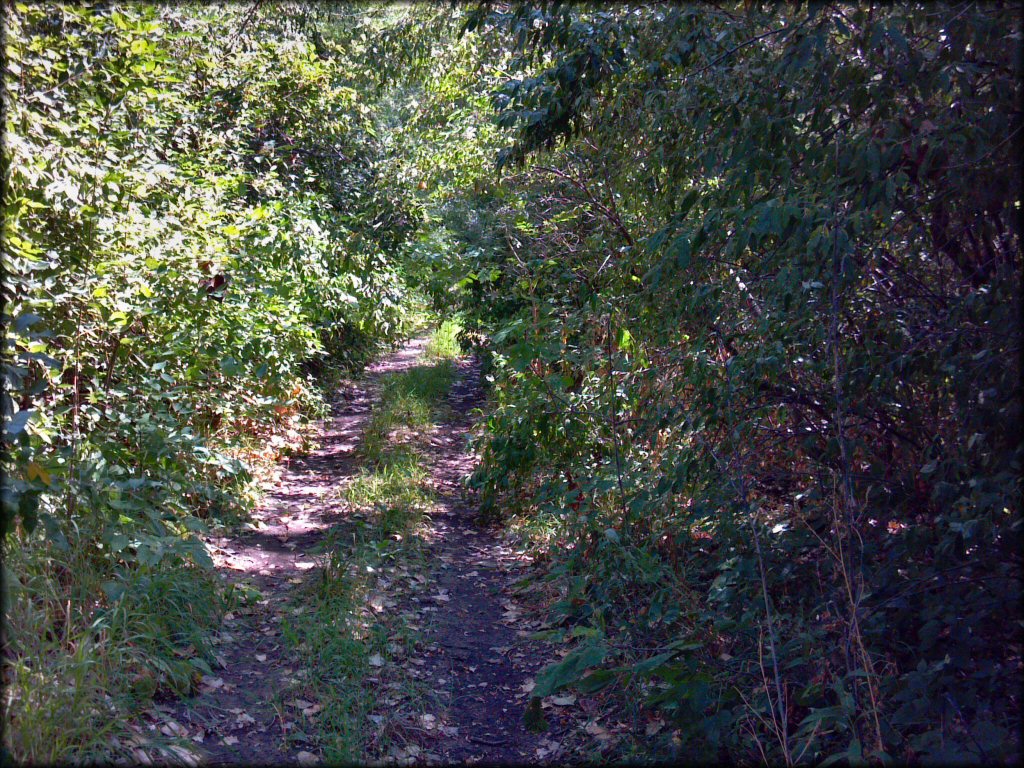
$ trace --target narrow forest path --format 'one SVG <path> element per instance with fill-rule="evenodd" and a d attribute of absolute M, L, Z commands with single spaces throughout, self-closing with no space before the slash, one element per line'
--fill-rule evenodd
<path fill-rule="evenodd" d="M 202 679 L 193 698 L 158 705 L 165 735 L 189 740 L 195 758 L 203 764 L 313 764 L 321 756 L 315 727 L 304 740 L 302 726 L 314 719 L 319 706 L 307 701 L 281 701 L 281 692 L 300 684 L 310 660 L 283 640 L 290 614 L 304 611 L 294 599 L 311 579 L 321 578 L 319 559 L 327 533 L 346 530 L 346 514 L 335 502 L 338 490 L 360 470 L 359 444 L 375 403 L 381 377 L 411 369 L 422 362 L 426 339 L 418 338 L 367 368 L 364 375 L 337 392 L 330 417 L 321 423 L 318 449 L 288 462 L 253 518 L 253 529 L 231 537 L 209 540 L 218 570 L 229 582 L 259 589 L 260 598 L 229 613 L 216 640 L 217 667 Z M 467 448 L 472 409 L 482 401 L 478 362 L 464 358 L 456 362 L 457 375 L 448 394 L 444 417 L 431 432 L 425 459 L 436 501 L 426 523 L 429 529 L 414 591 L 397 591 L 387 602 L 396 615 L 416 616 L 419 638 L 417 658 L 407 660 L 411 675 L 424 683 L 422 699 L 412 706 L 421 713 L 407 718 L 400 749 L 365 755 L 360 761 L 500 764 L 531 762 L 558 754 L 546 738 L 525 730 L 523 712 L 532 679 L 543 660 L 526 645 L 530 633 L 510 590 L 524 565 L 495 532 L 479 528 L 463 485 L 474 461 Z"/>
<path fill-rule="evenodd" d="M 464 498 L 463 480 L 473 469 L 473 458 L 465 446 L 471 424 L 470 411 L 482 401 L 479 366 L 476 360 L 464 362 L 448 398 L 452 413 L 436 441 L 431 467 L 441 512 L 432 518 L 437 541 L 432 553 L 435 588 L 449 599 L 441 601 L 425 634 L 428 644 L 425 671 L 434 680 L 445 681 L 438 690 L 439 703 L 446 711 L 446 726 L 457 731 L 439 746 L 444 763 L 486 762 L 506 765 L 535 760 L 540 737 L 525 730 L 523 718 L 526 687 L 540 664 L 536 654 L 530 654 L 522 643 L 527 634 L 509 590 L 520 564 L 515 553 L 503 544 L 494 532 L 477 527 L 475 508 Z"/>

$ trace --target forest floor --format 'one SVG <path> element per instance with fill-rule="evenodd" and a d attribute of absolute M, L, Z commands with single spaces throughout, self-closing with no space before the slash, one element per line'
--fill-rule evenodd
<path fill-rule="evenodd" d="M 561 748 L 547 735 L 528 732 L 522 719 L 534 675 L 552 653 L 530 637 L 537 624 L 528 620 L 512 589 L 528 563 L 495 531 L 480 527 L 463 483 L 474 463 L 468 445 L 472 409 L 482 401 L 477 362 L 460 357 L 434 423 L 418 437 L 431 503 L 415 534 L 416 547 L 397 534 L 387 536 L 386 545 L 409 547 L 373 561 L 362 559 L 355 542 L 365 517 L 339 501 L 341 490 L 367 471 L 361 443 L 380 398 L 381 381 L 425 366 L 425 339 L 418 338 L 369 367 L 361 378 L 338 389 L 330 417 L 321 423 L 318 448 L 285 464 L 246 531 L 209 541 L 220 575 L 253 598 L 231 609 L 215 642 L 217 662 L 211 675 L 203 675 L 192 697 L 158 703 L 147 729 L 165 734 L 185 761 L 209 764 L 305 764 L 342 759 L 356 762 L 509 764 L 557 760 Z M 355 577 L 354 570 L 366 571 L 357 599 L 364 635 L 347 646 L 353 654 L 340 653 L 332 635 L 350 632 L 349 625 L 326 626 L 327 639 L 308 631 L 308 618 L 325 625 L 309 596 L 331 593 L 330 579 Z M 563 712 L 548 712 L 557 734 Z M 383 552 L 380 536 L 373 552 Z"/>

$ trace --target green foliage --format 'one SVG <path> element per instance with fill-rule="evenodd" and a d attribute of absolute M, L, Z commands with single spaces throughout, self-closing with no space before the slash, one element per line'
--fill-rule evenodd
<path fill-rule="evenodd" d="M 538 699 L 553 694 L 570 684 L 580 681 L 585 670 L 601 663 L 607 654 L 607 648 L 596 644 L 586 644 L 566 655 L 560 662 L 550 665 L 538 676 L 535 687 L 531 693 L 533 697 Z"/>
<path fill-rule="evenodd" d="M 138 646 L 142 667 L 160 670 L 159 684 L 181 689 L 185 667 L 161 666 L 184 633 L 196 640 L 216 612 L 184 610 L 206 555 L 191 534 L 242 510 L 251 499 L 242 447 L 289 428 L 296 414 L 323 411 L 314 377 L 337 363 L 357 365 L 414 326 L 408 307 L 422 294 L 436 312 L 461 319 L 441 325 L 430 344 L 439 364 L 386 381 L 363 455 L 376 466 L 352 488 L 374 502 L 383 530 L 401 536 L 418 487 L 417 436 L 430 425 L 454 373 L 453 358 L 470 345 L 483 356 L 491 396 L 474 479 L 486 516 L 516 519 L 551 542 L 548 576 L 561 589 L 550 627 L 578 646 L 537 685 L 543 691 L 609 689 L 624 701 L 661 712 L 688 748 L 738 761 L 1011 760 L 1019 758 L 1021 493 L 1019 111 L 1017 19 L 1002 6 L 536 4 L 198 6 L 6 4 L 2 522 L 6 547 L 35 575 L 20 584 L 19 622 L 33 629 L 72 599 L 71 628 L 53 649 L 35 649 L 82 680 L 79 698 L 55 695 L 51 675 L 24 651 L 15 654 L 19 691 L 50 675 L 49 688 L 20 705 L 52 724 L 94 709 L 103 681 L 81 650 L 97 618 L 123 616 L 112 659 L 133 632 L 153 637 Z M 78 730 L 48 750 L 47 727 L 8 741 L 16 756 L 58 759 L 104 751 Z M 343 661 L 359 651 L 325 636 L 320 646 Z"/>
<path fill-rule="evenodd" d="M 1013 698 L 1018 632 L 1020 564 L 1020 212 L 1010 136 L 1019 130 L 1019 32 L 1000 8 L 811 5 L 782 7 L 598 6 L 540 2 L 478 8 L 465 26 L 513 55 L 492 103 L 509 139 L 496 158 L 504 182 L 451 199 L 424 252 L 447 253 L 464 271 L 431 295 L 458 299 L 468 323 L 488 333 L 492 401 L 475 478 L 489 516 L 509 509 L 556 534 L 549 573 L 569 594 L 552 607 L 551 622 L 600 632 L 623 648 L 695 647 L 684 655 L 612 653 L 604 670 L 625 687 L 643 669 L 647 704 L 670 716 L 691 747 L 746 760 L 849 759 L 1008 760 L 1019 754 Z M 562 663 L 546 672 L 561 685 L 593 679 Z"/>
<path fill-rule="evenodd" d="M 102 728 L 83 727 L 48 743 L 57 724 L 93 707 L 93 692 L 125 693 L 105 675 L 141 675 L 149 680 L 138 703 L 161 688 L 185 692 L 202 655 L 204 632 L 215 622 L 218 587 L 200 572 L 211 562 L 196 534 L 243 514 L 253 500 L 252 462 L 274 457 L 266 448 L 298 433 L 302 419 L 326 409 L 315 378 L 333 365 L 357 366 L 380 347 L 406 334 L 408 292 L 396 257 L 411 228 L 400 224 L 406 204 L 399 186 L 378 193 L 384 150 L 374 128 L 375 114 L 351 77 L 354 51 L 326 50 L 306 7 L 288 5 L 260 8 L 189 5 L 5 3 L 3 263 L 3 442 L 0 523 L 4 549 L 37 574 L 18 593 L 22 607 L 4 606 L 10 623 L 34 627 L 30 605 L 47 606 L 55 593 L 69 606 L 68 641 L 30 660 L 33 646 L 15 649 L 12 669 L 27 668 L 17 724 L 5 730 L 5 744 L 17 759 L 63 760 L 111 753 Z M 82 676 L 71 702 L 52 688 L 70 668 Z M 199 655 L 181 658 L 182 642 Z"/>
<path fill-rule="evenodd" d="M 17 517 L 31 527 L 38 507 L 53 520 L 75 495 L 98 513 L 97 486 L 140 498 L 141 508 L 161 508 L 192 488 L 189 504 L 204 512 L 218 502 L 216 489 L 242 470 L 207 443 L 240 430 L 266 430 L 310 388 L 303 366 L 325 353 L 365 347 L 365 339 L 396 337 L 402 330 L 403 285 L 376 242 L 366 237 L 375 228 L 350 187 L 367 182 L 349 165 L 337 170 L 348 153 L 372 163 L 365 109 L 351 88 L 332 84 L 339 62 L 317 58 L 311 43 L 287 38 L 252 48 L 251 38 L 230 42 L 217 32 L 238 21 L 230 12 L 132 6 L 120 9 L 17 6 L 7 84 L 15 98 L 7 123 L 5 223 L 8 413 L 10 456 L 23 471 L 11 473 L 4 497 L 8 528 Z M 56 34 L 67 36 L 70 46 L 55 46 Z M 59 103 L 47 95 L 60 88 Z"/>

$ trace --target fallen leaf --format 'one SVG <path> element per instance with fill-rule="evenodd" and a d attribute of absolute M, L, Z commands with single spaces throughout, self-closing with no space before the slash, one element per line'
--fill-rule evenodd
<path fill-rule="evenodd" d="M 187 730 L 177 722 L 172 719 L 166 722 L 160 729 L 163 734 L 169 736 L 187 736 Z"/>
<path fill-rule="evenodd" d="M 570 706 L 576 702 L 576 696 L 571 694 L 566 694 L 568 695 L 556 696 L 551 699 L 552 703 L 557 706 Z"/>
<path fill-rule="evenodd" d="M 266 662 L 267 658 L 267 654 L 256 654 L 255 657 L 256 661 L 261 662 Z"/>
<path fill-rule="evenodd" d="M 167 748 L 177 756 L 182 763 L 193 768 L 199 764 L 199 757 L 194 753 L 185 747 L 178 745 L 172 745 Z"/>
<path fill-rule="evenodd" d="M 384 665 L 384 661 L 380 654 L 374 654 L 369 657 L 368 662 L 371 666 L 380 667 Z"/>
<path fill-rule="evenodd" d="M 648 722 L 645 728 L 645 735 L 650 736 L 656 735 L 664 725 L 664 722 L 659 720 Z"/>
<path fill-rule="evenodd" d="M 300 751 L 296 756 L 297 762 L 301 765 L 314 765 L 320 762 L 319 758 L 311 753 L 306 751 Z"/>
<path fill-rule="evenodd" d="M 226 746 L 231 746 L 239 743 L 239 739 L 233 736 L 227 735 L 229 736 L 224 736 L 222 740 L 222 744 Z"/>

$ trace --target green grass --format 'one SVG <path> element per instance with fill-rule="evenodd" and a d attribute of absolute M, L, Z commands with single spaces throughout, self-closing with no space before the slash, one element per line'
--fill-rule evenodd
<path fill-rule="evenodd" d="M 411 677 L 401 659 L 413 653 L 419 636 L 397 616 L 381 609 L 380 599 L 390 600 L 394 592 L 380 587 L 385 576 L 392 585 L 399 580 L 395 572 L 415 569 L 423 561 L 423 523 L 434 502 L 422 454 L 455 376 L 455 365 L 447 358 L 436 363 L 381 377 L 380 398 L 367 425 L 360 451 L 365 467 L 341 490 L 338 501 L 351 511 L 350 522 L 332 532 L 325 541 L 322 567 L 296 598 L 295 607 L 306 609 L 288 619 L 284 626 L 285 642 L 306 660 L 302 684 L 282 695 L 314 701 L 323 709 L 289 736 L 297 740 L 310 737 L 319 744 L 326 763 L 365 762 L 371 755 L 386 755 L 393 739 L 401 739 L 402 728 L 396 715 L 398 702 L 418 702 L 428 695 L 425 684 Z"/>
<path fill-rule="evenodd" d="M 426 353 L 429 358 L 454 360 L 462 356 L 463 352 L 457 338 L 462 330 L 462 324 L 457 319 L 447 319 L 434 329 L 426 348 Z"/>
<path fill-rule="evenodd" d="M 355 555 L 354 562 L 365 562 L 367 552 L 346 552 L 336 539 L 329 543 L 332 551 L 315 579 L 302 590 L 300 600 L 309 610 L 282 622 L 283 637 L 288 645 L 302 654 L 307 674 L 302 685 L 283 698 L 307 697 L 322 707 L 315 721 L 302 722 L 302 731 L 289 734 L 292 739 L 304 739 L 311 732 L 324 749 L 324 757 L 330 762 L 355 762 L 364 752 L 363 727 L 374 702 L 371 694 L 361 682 L 370 670 L 369 659 L 379 646 L 367 628 L 361 614 L 359 597 L 365 586 L 362 574 L 350 572 L 347 555 Z"/>
<path fill-rule="evenodd" d="M 212 654 L 204 642 L 208 632 L 217 626 L 225 604 L 210 572 L 167 559 L 152 567 L 137 566 L 118 573 L 75 538 L 64 551 L 33 539 L 22 539 L 17 547 L 9 537 L 4 550 L 4 753 L 26 763 L 103 762 L 117 756 L 130 756 L 128 722 L 148 707 L 157 692 L 187 693 L 200 672 L 208 669 Z M 173 757 L 159 736 L 145 747 Z"/>
<path fill-rule="evenodd" d="M 420 436 L 434 424 L 440 412 L 441 402 L 453 383 L 456 373 L 455 364 L 450 360 L 442 360 L 432 365 L 418 366 L 402 372 L 382 377 L 379 401 L 365 430 L 360 454 L 368 463 L 376 464 L 382 461 L 385 453 L 404 450 L 407 446 L 415 443 Z"/>

